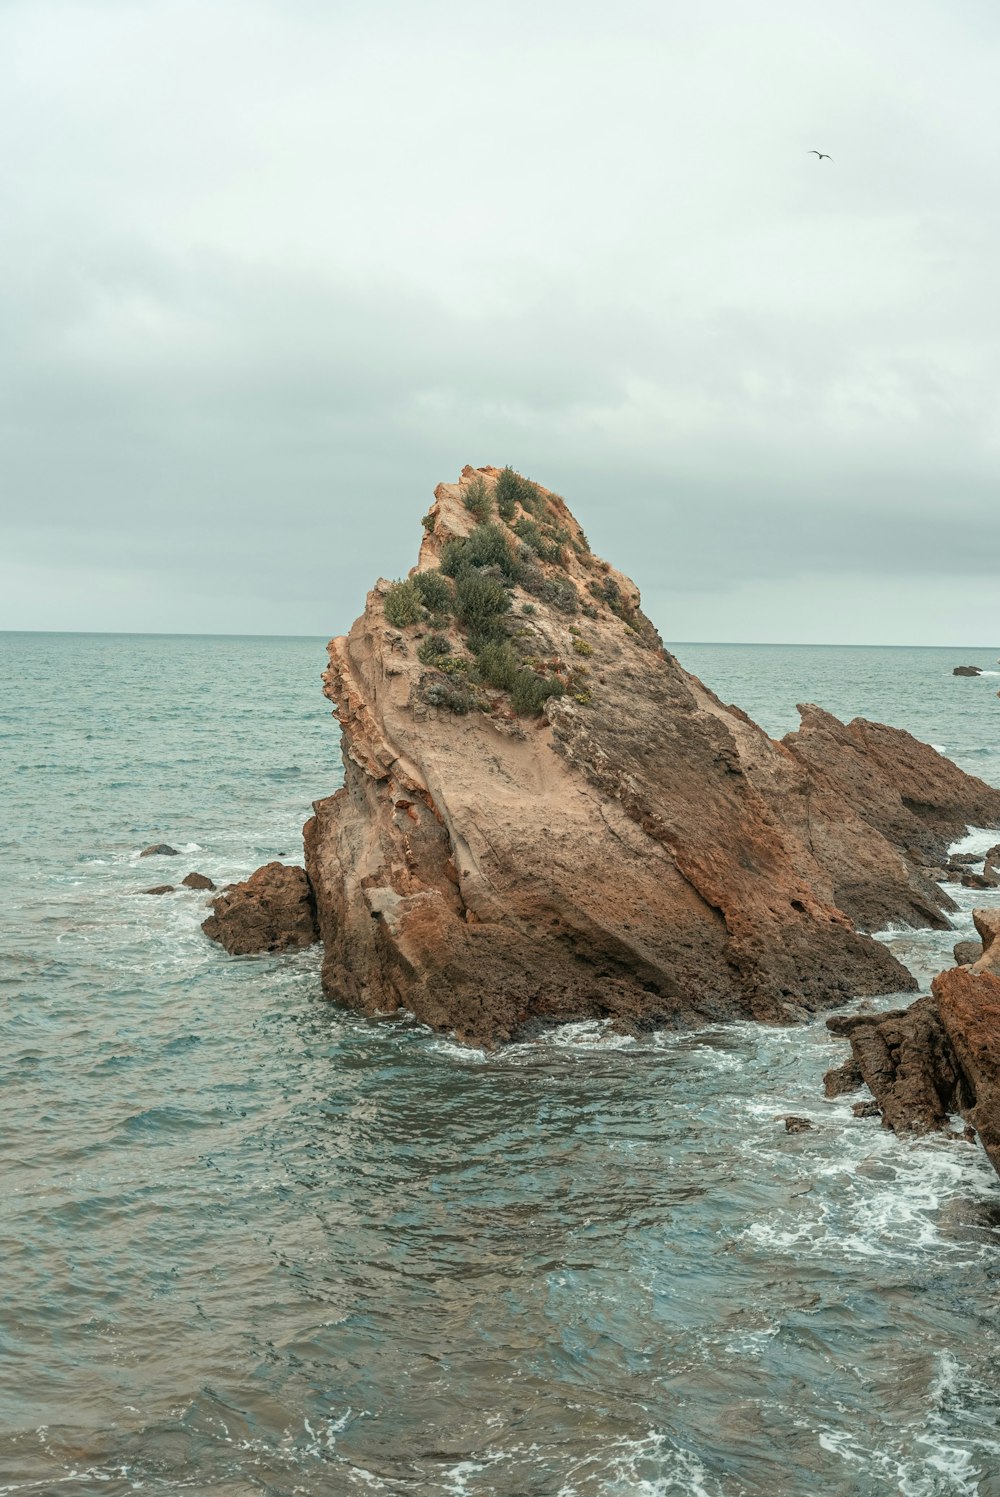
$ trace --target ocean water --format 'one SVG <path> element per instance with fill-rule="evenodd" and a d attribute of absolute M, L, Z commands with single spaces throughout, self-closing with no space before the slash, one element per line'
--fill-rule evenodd
<path fill-rule="evenodd" d="M 321 1000 L 317 954 L 232 960 L 200 935 L 206 895 L 141 893 L 197 868 L 222 882 L 274 856 L 296 861 L 309 801 L 340 783 L 338 736 L 320 692 L 322 640 L 0 634 L 0 839 L 4 885 L 0 988 L 0 1262 L 0 1494 L 429 1494 L 433 1497 L 651 1497 L 655 1494 L 1000 1494 L 1000 1182 L 977 1147 L 938 1138 L 903 1143 L 822 1094 L 821 1073 L 846 1052 L 821 1024 L 782 1031 L 742 1025 L 634 1043 L 586 1024 L 486 1057 L 401 1020 L 365 1022 Z M 776 734 L 795 725 L 796 700 L 898 723 L 943 747 L 964 766 L 1000 784 L 1000 677 L 952 678 L 951 666 L 968 660 L 1000 673 L 995 652 L 676 645 L 681 661 Z M 962 892 L 954 933 L 886 933 L 925 983 L 941 966 L 984 895 Z M 813 1121 L 812 1131 L 788 1136 L 779 1118 L 790 1111 Z M 162 839 L 183 855 L 139 860 L 140 849 Z"/>

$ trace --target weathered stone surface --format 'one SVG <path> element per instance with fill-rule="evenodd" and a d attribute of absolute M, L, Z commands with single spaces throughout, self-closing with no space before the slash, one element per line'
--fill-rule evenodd
<path fill-rule="evenodd" d="M 856 1061 L 852 1058 L 846 1062 L 827 1071 L 823 1079 L 825 1096 L 831 1098 L 858 1090 L 864 1085 L 864 1078 Z"/>
<path fill-rule="evenodd" d="M 213 914 L 202 923 L 202 930 L 233 955 L 283 951 L 312 945 L 318 938 L 314 899 L 308 878 L 301 867 L 272 862 L 256 870 L 248 880 L 231 886 L 212 902 Z"/>
<path fill-rule="evenodd" d="M 778 1119 L 784 1122 L 786 1132 L 795 1134 L 811 1130 L 813 1126 L 812 1122 L 808 1119 L 799 1116 L 791 1115 L 786 1115 Z"/>
<path fill-rule="evenodd" d="M 964 665 L 953 668 L 953 675 L 958 676 L 978 676 L 982 674 L 981 668 L 976 666 Z"/>
<path fill-rule="evenodd" d="M 139 855 L 142 858 L 154 856 L 179 856 L 178 850 L 167 844 L 163 843 L 159 843 L 146 847 Z"/>
<path fill-rule="evenodd" d="M 965 1110 L 973 1099 L 933 997 L 923 997 L 906 1009 L 858 1016 L 848 1031 L 854 1060 L 881 1113 L 884 1126 L 898 1133 L 949 1129 L 950 1115 Z"/>
<path fill-rule="evenodd" d="M 970 965 L 976 962 L 983 954 L 983 946 L 981 941 L 968 939 L 956 943 L 953 949 L 953 954 L 956 965 Z"/>
<path fill-rule="evenodd" d="M 969 825 L 1000 826 L 1000 790 L 964 772 L 928 744 L 923 744 L 903 730 L 857 719 L 846 725 L 815 706 L 800 707 L 801 727 L 782 742 L 809 767 L 815 780 L 838 791 L 859 816 L 904 854 L 933 865 L 944 861 L 948 845 L 961 837 Z M 944 891 L 922 888 L 928 902 L 943 910 L 956 908 Z"/>
<path fill-rule="evenodd" d="M 944 926 L 951 900 L 917 865 L 939 864 L 968 821 L 1000 825 L 1000 796 L 906 734 L 859 721 L 846 726 L 815 708 L 803 709 L 803 729 L 778 745 L 736 708 L 725 705 L 660 646 L 631 581 L 591 555 L 577 523 L 559 497 L 538 489 L 533 515 L 563 535 L 558 562 L 528 555 L 533 587 L 511 580 L 508 641 L 535 670 L 562 681 L 564 695 L 550 698 L 540 718 L 517 717 L 507 691 L 468 684 L 471 662 L 463 630 L 450 619 L 390 625 L 384 613 L 389 583 L 379 582 L 349 635 L 332 642 L 325 688 L 343 730 L 344 789 L 317 804 L 306 830 L 306 857 L 325 946 L 326 993 L 370 1014 L 407 1008 L 425 1022 L 472 1042 L 494 1044 L 549 1022 L 600 1016 L 628 1028 L 741 1017 L 788 1020 L 868 992 L 912 991 L 916 983 L 883 946 L 858 932 L 893 922 Z M 476 522 L 463 503 L 473 483 L 493 492 L 499 471 L 466 469 L 458 483 L 437 487 L 417 570 L 435 570 L 450 539 L 468 536 Z M 430 634 L 444 635 L 449 673 L 427 663 Z"/>
<path fill-rule="evenodd" d="M 980 972 L 959 966 L 936 977 L 932 989 L 943 1026 L 947 1033 L 963 1077 L 964 1092 L 962 1110 L 969 1124 L 974 1127 L 995 1169 L 1000 1173 L 1000 979 L 992 972 Z"/>
<path fill-rule="evenodd" d="M 976 972 L 995 972 L 1000 974 L 1000 907 L 973 910 L 973 922 L 982 942 L 982 954 L 975 961 L 974 968 Z"/>
<path fill-rule="evenodd" d="M 164 895 L 175 891 L 174 886 L 167 884 L 155 886 L 142 891 L 145 895 Z"/>
<path fill-rule="evenodd" d="M 192 889 L 214 891 L 216 887 L 215 883 L 207 876 L 196 871 L 192 871 L 182 879 L 183 886 Z"/>
<path fill-rule="evenodd" d="M 971 872 L 966 872 L 961 875 L 960 881 L 963 887 L 971 888 L 979 890 L 991 889 L 1000 887 L 1000 878 L 979 873 Z"/>

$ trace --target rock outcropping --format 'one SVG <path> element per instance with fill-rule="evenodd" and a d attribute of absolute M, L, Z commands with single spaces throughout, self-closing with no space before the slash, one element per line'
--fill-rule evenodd
<path fill-rule="evenodd" d="M 233 955 L 281 952 L 306 947 L 316 942 L 319 936 L 312 890 L 304 869 L 274 861 L 259 868 L 247 880 L 228 887 L 212 903 L 213 913 L 202 924 L 203 931 Z"/>
<path fill-rule="evenodd" d="M 824 1077 L 828 1097 L 869 1086 L 876 1105 L 863 1111 L 881 1113 L 883 1125 L 899 1134 L 950 1131 L 955 1114 L 965 1120 L 969 1139 L 977 1132 L 994 1167 L 1000 1172 L 1000 977 L 980 964 L 946 970 L 934 980 L 931 993 L 902 1010 L 832 1018 L 827 1027 L 851 1039 L 852 1057 Z"/>
<path fill-rule="evenodd" d="M 433 1027 L 483 1045 L 508 1040 L 542 1023 L 606 1016 L 625 1028 L 744 1017 L 784 1021 L 859 995 L 914 990 L 914 980 L 884 946 L 860 932 L 892 922 L 945 926 L 950 900 L 927 873 L 968 822 L 1000 827 L 1000 795 L 901 731 L 857 720 L 846 726 L 814 706 L 802 708 L 802 728 L 778 744 L 684 670 L 663 647 L 630 580 L 596 557 L 561 498 L 504 470 L 466 468 L 458 483 L 438 486 L 415 570 L 404 584 L 377 583 L 349 636 L 332 641 L 325 689 L 342 727 L 345 782 L 305 826 L 306 863 L 325 947 L 323 982 L 328 995 L 371 1015 L 405 1008 Z"/>

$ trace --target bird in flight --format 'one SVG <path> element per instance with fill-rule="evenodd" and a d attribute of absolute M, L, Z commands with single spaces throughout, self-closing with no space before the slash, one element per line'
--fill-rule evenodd
<path fill-rule="evenodd" d="M 816 154 L 819 160 L 827 159 L 833 160 L 832 156 L 827 153 L 823 153 L 817 150 L 813 150 L 807 153 L 810 154 Z"/>

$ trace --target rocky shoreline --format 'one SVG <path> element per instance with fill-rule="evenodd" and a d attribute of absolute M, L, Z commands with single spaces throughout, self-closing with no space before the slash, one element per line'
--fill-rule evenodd
<path fill-rule="evenodd" d="M 217 899 L 205 930 L 232 950 L 252 951 L 257 920 L 263 949 L 280 949 L 286 916 L 290 945 L 323 939 L 323 988 L 331 998 L 371 1015 L 403 1010 L 467 1043 L 492 1046 L 568 1020 L 602 1018 L 627 1031 L 746 1018 L 787 1023 L 865 995 L 913 992 L 916 980 L 871 933 L 890 924 L 947 928 L 954 903 L 943 887 L 949 846 L 971 825 L 1000 828 L 1000 793 L 901 730 L 858 719 L 846 725 L 814 705 L 800 707 L 801 727 L 778 742 L 712 693 L 662 646 L 631 580 L 595 556 L 562 498 L 508 470 L 466 468 L 457 483 L 438 485 L 415 567 L 403 582 L 378 581 L 348 636 L 332 641 L 324 686 L 341 727 L 346 780 L 337 794 L 317 802 L 305 830 L 305 871 L 272 865 Z M 911 1011 L 940 1062 L 941 1102 L 982 1123 L 966 1016 L 946 1058 L 921 998 Z M 996 978 L 974 971 L 961 979 L 962 1013 Z"/>

